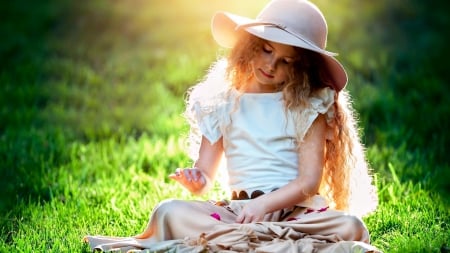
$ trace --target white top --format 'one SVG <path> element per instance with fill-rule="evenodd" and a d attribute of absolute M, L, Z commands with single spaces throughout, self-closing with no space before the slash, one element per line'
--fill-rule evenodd
<path fill-rule="evenodd" d="M 268 192 L 281 187 L 297 177 L 298 173 L 298 155 L 296 151 L 296 129 L 295 122 L 302 123 L 297 130 L 302 134 L 302 138 L 319 113 L 333 113 L 329 109 L 334 101 L 334 91 L 326 87 L 310 99 L 310 105 L 303 110 L 299 117 L 295 118 L 293 114 L 284 108 L 281 92 L 275 93 L 239 93 L 234 89 L 222 94 L 222 102 L 218 102 L 213 105 L 202 105 L 202 101 L 197 101 L 192 108 L 196 116 L 200 131 L 211 143 L 215 143 L 223 135 L 223 143 L 229 177 L 229 184 L 230 190 L 239 191 L 244 190 L 250 193 L 256 190 Z"/>

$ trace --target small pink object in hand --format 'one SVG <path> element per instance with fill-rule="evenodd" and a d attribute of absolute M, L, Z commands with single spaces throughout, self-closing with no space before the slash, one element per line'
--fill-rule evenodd
<path fill-rule="evenodd" d="M 215 218 L 215 219 L 220 221 L 221 219 L 220 215 L 217 213 L 212 213 L 210 216 L 214 218 Z"/>
<path fill-rule="evenodd" d="M 328 207 L 319 208 L 321 209 L 317 210 L 317 212 L 324 212 L 325 211 L 330 207 L 326 206 Z"/>

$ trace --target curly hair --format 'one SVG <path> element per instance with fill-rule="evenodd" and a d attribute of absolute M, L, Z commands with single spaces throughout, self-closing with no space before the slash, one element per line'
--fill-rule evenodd
<path fill-rule="evenodd" d="M 350 211 L 355 214 L 364 215 L 374 210 L 378 203 L 376 191 L 364 153 L 357 128 L 356 114 L 351 105 L 349 93 L 344 90 L 336 94 L 333 106 L 334 116 L 327 121 L 332 133 L 326 141 L 324 160 L 324 170 L 319 192 L 329 201 L 331 207 L 340 210 Z M 308 102 L 308 98 L 317 91 L 326 87 L 332 87 L 330 78 L 325 68 L 323 68 L 324 60 L 321 55 L 312 51 L 295 47 L 296 51 L 300 57 L 293 65 L 288 74 L 288 81 L 278 88 L 282 92 L 286 109 L 298 114 Z M 245 90 L 246 81 L 253 75 L 250 65 L 252 58 L 261 51 L 265 41 L 246 32 L 242 32 L 236 46 L 229 52 L 226 74 L 232 86 L 241 91 Z M 299 135 L 296 142 L 300 144 L 304 136 Z"/>

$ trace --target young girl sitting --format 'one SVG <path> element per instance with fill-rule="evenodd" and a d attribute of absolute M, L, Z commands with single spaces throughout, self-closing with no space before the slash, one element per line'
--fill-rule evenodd
<path fill-rule="evenodd" d="M 351 105 L 347 94 L 343 89 L 347 83 L 347 76 L 343 67 L 334 57 L 334 53 L 325 50 L 327 34 L 327 24 L 320 10 L 307 0 L 272 0 L 260 13 L 255 20 L 224 12 L 217 13 L 212 19 L 212 35 L 221 46 L 232 48 L 227 58 L 217 61 L 204 80 L 190 90 L 185 114 L 191 125 L 190 145 L 195 164 L 192 168 L 177 169 L 170 177 L 195 194 L 204 194 L 214 183 L 222 157 L 225 156 L 231 194 L 228 201 L 197 201 L 165 200 L 154 209 L 147 227 L 140 235 L 127 238 L 96 236 L 84 237 L 92 249 L 113 250 L 146 249 L 150 251 L 195 252 L 228 250 L 234 252 L 332 252 L 377 251 L 369 244 L 369 233 L 359 217 L 377 208 L 377 197 L 364 156 L 364 151 L 360 142 Z"/>

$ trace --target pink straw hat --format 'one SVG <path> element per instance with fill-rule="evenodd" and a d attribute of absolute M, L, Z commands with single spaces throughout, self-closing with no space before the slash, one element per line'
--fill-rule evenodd
<path fill-rule="evenodd" d="M 304 0 L 271 0 L 255 19 L 240 16 L 226 12 L 219 12 L 215 14 L 212 20 L 212 33 L 214 38 L 218 44 L 224 47 L 230 48 L 234 46 L 238 38 L 239 31 L 244 30 L 258 37 L 266 40 L 307 49 L 318 53 L 323 56 L 333 87 L 337 91 L 342 90 L 347 83 L 348 78 L 344 67 L 333 57 L 338 54 L 325 50 L 327 38 L 327 23 L 322 13 L 315 5 L 308 1 Z"/>

